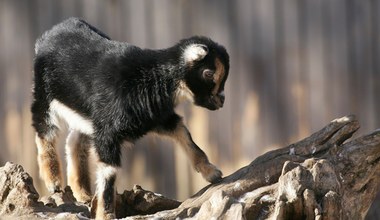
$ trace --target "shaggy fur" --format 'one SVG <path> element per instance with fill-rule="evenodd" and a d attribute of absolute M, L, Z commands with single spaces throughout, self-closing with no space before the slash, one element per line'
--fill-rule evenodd
<path fill-rule="evenodd" d="M 224 98 L 224 85 L 228 75 L 229 65 L 229 58 L 225 48 L 206 37 L 192 37 L 181 41 L 173 47 L 160 50 L 142 49 L 127 43 L 110 40 L 108 36 L 82 20 L 75 18 L 71 18 L 53 27 L 37 40 L 35 48 L 34 79 L 34 100 L 32 105 L 33 125 L 36 131 L 36 141 L 38 148 L 40 170 L 50 192 L 62 190 L 62 181 L 60 165 L 55 148 L 55 140 L 62 120 L 82 138 L 71 138 L 67 145 L 70 149 L 68 157 L 77 154 L 72 150 L 79 149 L 82 156 L 75 158 L 68 158 L 75 164 L 69 164 L 70 169 L 79 169 L 70 173 L 79 173 L 86 176 L 85 188 L 80 190 L 80 183 L 76 182 L 80 197 L 89 198 L 82 193 L 88 191 L 88 177 L 84 174 L 86 165 L 79 165 L 78 158 L 88 158 L 82 154 L 89 150 L 80 147 L 81 142 L 88 146 L 90 140 L 99 158 L 98 178 L 97 199 L 98 213 L 106 213 L 96 218 L 110 217 L 109 214 L 113 212 L 113 196 L 107 195 L 113 191 L 116 176 L 113 167 L 120 167 L 121 144 L 126 141 L 131 143 L 149 132 L 153 132 L 171 137 L 181 144 L 195 168 L 209 181 L 214 182 L 221 178 L 221 172 L 209 162 L 206 155 L 193 141 L 180 116 L 175 113 L 174 108 L 183 98 L 190 100 L 196 105 L 215 110 L 223 106 Z M 112 170 L 112 173 L 104 174 L 103 170 Z M 81 140 L 75 144 L 72 140 Z M 70 179 L 76 179 L 71 174 Z"/>

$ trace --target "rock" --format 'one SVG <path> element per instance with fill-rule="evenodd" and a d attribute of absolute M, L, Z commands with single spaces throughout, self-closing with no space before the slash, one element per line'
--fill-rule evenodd
<path fill-rule="evenodd" d="M 116 194 L 116 214 L 117 218 L 134 219 L 274 219 L 364 219 L 380 185 L 380 129 L 372 133 L 346 142 L 360 126 L 354 116 L 347 116 L 342 119 L 334 120 L 324 128 L 303 140 L 286 147 L 269 152 L 259 157 L 244 167 L 217 183 L 208 185 L 190 198 L 181 203 L 146 190 L 136 184 L 131 191 L 126 190 L 121 194 Z M 26 219 L 87 219 L 90 215 L 88 205 L 79 203 L 75 199 L 69 186 L 62 191 L 43 198 L 39 201 L 39 196 L 34 187 L 32 178 L 26 173 L 20 165 L 9 163 L 0 168 L 0 215 Z"/>
<path fill-rule="evenodd" d="M 43 207 L 42 203 L 38 201 L 39 195 L 34 187 L 32 177 L 27 173 L 23 170 L 22 166 L 8 162 L 4 166 L 0 168 L 0 215 L 2 216 L 7 215 L 20 216 L 29 214 L 38 211 Z"/>
<path fill-rule="evenodd" d="M 116 218 L 122 218 L 127 216 L 152 214 L 160 211 L 173 209 L 178 207 L 181 203 L 175 200 L 166 198 L 159 194 L 149 191 L 144 190 L 141 186 L 135 184 L 131 191 L 126 190 L 121 194 L 117 194 L 116 201 L 117 199 L 116 208 Z"/>
<path fill-rule="evenodd" d="M 66 186 L 63 192 L 57 192 L 51 195 L 43 197 L 41 199 L 45 206 L 46 212 L 66 213 L 66 212 L 79 214 L 79 212 L 81 216 L 88 217 L 90 216 L 89 208 L 88 205 L 78 202 L 76 200 L 70 187 Z"/>
<path fill-rule="evenodd" d="M 23 219 L 49 219 L 53 218 L 62 219 L 88 219 L 90 215 L 88 204 L 84 204 L 77 202 L 69 185 L 61 192 L 57 192 L 48 196 L 45 196 L 39 199 L 39 195 L 34 186 L 32 177 L 23 170 L 22 166 L 7 162 L 4 167 L 0 167 L 0 216 L 12 218 L 16 217 Z M 118 218 L 135 215 L 144 215 L 156 213 L 156 212 L 176 208 L 181 204 L 178 201 L 166 198 L 161 195 L 142 189 L 141 186 L 135 185 L 131 191 L 126 190 L 121 194 L 116 195 L 117 204 L 116 207 L 116 213 Z"/>

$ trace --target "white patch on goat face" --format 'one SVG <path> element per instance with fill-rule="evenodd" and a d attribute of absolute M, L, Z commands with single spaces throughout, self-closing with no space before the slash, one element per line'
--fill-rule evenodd
<path fill-rule="evenodd" d="M 53 124 L 59 127 L 60 125 L 60 119 L 63 119 L 71 129 L 77 130 L 83 133 L 88 135 L 92 135 L 94 133 L 93 124 L 90 120 L 85 118 L 79 114 L 62 103 L 54 99 L 50 104 L 50 113 L 51 119 L 52 124 Z"/>
<path fill-rule="evenodd" d="M 189 89 L 185 82 L 182 81 L 180 82 L 175 94 L 175 105 L 177 105 L 182 102 L 186 100 L 187 100 L 193 103 L 194 101 L 194 96 L 193 92 Z"/>
<path fill-rule="evenodd" d="M 205 45 L 199 44 L 192 44 L 188 46 L 187 46 L 184 51 L 183 53 L 183 57 L 185 61 L 186 64 L 190 64 L 191 65 L 194 61 L 198 61 L 203 59 L 207 54 L 207 48 Z"/>

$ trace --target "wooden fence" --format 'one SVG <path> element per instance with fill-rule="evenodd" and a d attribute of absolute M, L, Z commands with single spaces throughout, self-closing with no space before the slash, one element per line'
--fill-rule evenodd
<path fill-rule="evenodd" d="M 212 162 L 219 166 L 227 175 L 269 149 L 283 146 L 308 135 L 333 119 L 348 114 L 357 114 L 362 126 L 361 134 L 380 127 L 380 59 L 380 2 L 373 0 L 283 0 L 203 0 L 110 0 L 106 1 L 80 0 L 0 0 L 0 165 L 10 160 L 21 164 L 33 176 L 40 193 L 44 188 L 39 179 L 30 110 L 34 45 L 35 40 L 46 30 L 66 18 L 73 16 L 81 17 L 102 30 L 115 40 L 125 41 L 142 47 L 155 48 L 169 47 L 180 39 L 193 35 L 205 35 L 226 46 L 231 58 L 230 74 L 226 87 L 226 103 L 222 110 L 212 112 L 185 104 L 178 107 L 178 111 L 183 113 L 195 140 L 208 154 Z M 118 190 L 129 188 L 136 184 L 174 198 L 184 199 L 207 184 L 195 173 L 181 150 L 170 142 L 153 137 L 147 137 L 137 143 L 135 147 L 124 150 L 122 175 L 118 180 Z M 63 159 L 64 151 L 60 146 L 60 152 Z"/>

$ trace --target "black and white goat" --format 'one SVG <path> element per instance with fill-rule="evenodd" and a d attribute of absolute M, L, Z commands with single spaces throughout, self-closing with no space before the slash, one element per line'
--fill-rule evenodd
<path fill-rule="evenodd" d="M 61 167 L 56 148 L 56 140 L 61 121 L 67 122 L 70 130 L 66 143 L 68 183 L 79 201 L 87 202 L 91 200 L 90 178 L 88 171 L 88 149 L 94 147 L 98 159 L 96 189 L 93 205 L 96 209 L 96 219 L 108 219 L 114 217 L 115 185 L 117 168 L 121 165 L 121 146 L 123 142 L 133 143 L 137 139 L 150 132 L 170 137 L 179 143 L 187 154 L 193 166 L 208 182 L 215 182 L 221 179 L 222 173 L 208 159 L 206 155 L 193 141 L 180 116 L 176 114 L 174 108 L 181 99 L 189 99 L 196 105 L 215 110 L 223 106 L 224 100 L 224 85 L 228 76 L 229 64 L 229 57 L 224 47 L 205 37 L 192 37 L 181 41 L 173 47 L 160 50 L 143 49 L 124 42 L 113 41 L 106 35 L 84 21 L 76 18 L 71 18 L 55 26 L 38 39 L 35 46 L 34 79 L 34 98 L 32 106 L 33 125 L 36 131 L 36 140 L 40 173 L 49 191 L 53 192 L 62 190 L 63 182 Z"/>

